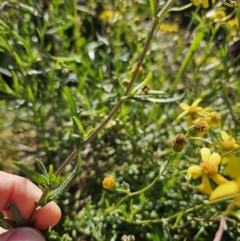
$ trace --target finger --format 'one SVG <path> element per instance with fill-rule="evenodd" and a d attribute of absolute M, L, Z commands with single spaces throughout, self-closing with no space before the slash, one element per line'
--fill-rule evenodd
<path fill-rule="evenodd" d="M 40 232 L 32 228 L 26 227 L 22 227 L 24 228 L 19 228 L 13 229 L 0 235 L 0 240 L 3 241 L 45 241 L 45 239 L 44 238 Z"/>
<path fill-rule="evenodd" d="M 35 207 L 35 203 L 38 201 L 41 196 L 42 192 L 37 186 L 27 179 L 25 178 L 3 172 L 0 171 L 0 209 L 7 218 L 13 220 L 13 216 L 11 211 L 9 207 L 10 200 L 14 202 L 20 212 L 23 219 L 29 221 L 31 214 Z M 55 202 L 50 202 L 39 210 L 36 215 L 35 220 L 34 227 L 40 230 L 46 229 L 50 226 L 56 225 L 60 219 L 61 215 L 61 210 Z"/>

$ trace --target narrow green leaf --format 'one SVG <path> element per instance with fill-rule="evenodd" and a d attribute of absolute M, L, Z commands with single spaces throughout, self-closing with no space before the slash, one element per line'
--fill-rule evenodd
<path fill-rule="evenodd" d="M 179 223 L 179 222 L 181 219 L 184 213 L 185 212 L 180 212 L 177 216 L 177 217 L 174 223 L 173 228 L 177 227 Z"/>
<path fill-rule="evenodd" d="M 49 170 L 48 175 L 50 183 L 54 182 L 56 178 L 54 174 L 54 169 L 52 164 L 49 165 Z"/>
<path fill-rule="evenodd" d="M 149 72 L 144 80 L 131 91 L 131 93 L 132 95 L 136 93 L 139 89 L 145 86 L 151 81 L 152 77 L 152 72 Z"/>
<path fill-rule="evenodd" d="M 40 159 L 36 158 L 35 159 L 36 163 L 37 161 L 38 166 L 40 169 L 42 173 L 45 177 L 48 177 L 48 173 L 46 168 L 42 161 Z"/>
<path fill-rule="evenodd" d="M 75 116 L 71 117 L 73 118 L 75 126 L 77 127 L 78 133 L 74 133 L 76 134 L 79 134 L 80 139 L 80 143 L 84 138 L 85 134 L 81 121 Z"/>
<path fill-rule="evenodd" d="M 46 181 L 44 177 L 40 174 L 33 170 L 27 166 L 17 161 L 11 161 L 11 163 L 20 169 L 20 171 L 24 173 L 27 177 L 28 178 L 32 181 L 38 184 L 38 185 L 42 185 L 46 184 Z"/>
<path fill-rule="evenodd" d="M 32 103 L 33 103 L 35 99 L 31 88 L 30 85 L 26 85 L 25 88 L 25 92 L 26 90 L 25 94 L 27 98 L 27 101 L 31 102 Z M 24 96 L 23 97 L 24 99 Z"/>
<path fill-rule="evenodd" d="M 129 98 L 139 101 L 149 102 L 156 103 L 168 103 L 175 102 L 181 100 L 184 96 L 184 94 L 176 97 L 170 98 L 153 98 L 145 96 L 138 95 L 138 96 L 129 97 Z"/>
<path fill-rule="evenodd" d="M 202 40 L 204 37 L 206 33 L 206 28 L 199 28 L 199 29 L 193 41 L 192 42 L 190 47 L 180 67 L 175 79 L 175 82 L 179 81 L 183 75 L 190 62 L 192 62 L 193 58 L 193 56 L 198 49 L 200 45 Z"/>
<path fill-rule="evenodd" d="M 153 16 L 156 16 L 157 15 L 156 6 L 156 1 L 154 0 L 149 0 L 150 4 L 150 8 Z"/>
<path fill-rule="evenodd" d="M 18 78 L 15 72 L 16 71 L 11 71 L 13 82 L 14 89 L 17 94 L 19 94 L 19 83 Z"/>
<path fill-rule="evenodd" d="M 28 64 L 24 63 L 19 56 L 14 50 L 13 53 L 13 54 L 16 61 L 18 65 L 25 68 L 28 67 Z"/>
<path fill-rule="evenodd" d="M 13 218 L 15 222 L 18 227 L 25 226 L 27 225 L 27 223 L 22 217 L 20 211 L 19 211 L 17 206 L 16 205 L 13 201 L 10 201 L 10 209 L 13 215 Z"/>
<path fill-rule="evenodd" d="M 32 52 L 29 45 L 28 44 L 24 39 L 25 38 L 23 38 L 14 31 L 11 32 L 16 39 L 24 46 L 26 50 L 28 55 L 31 56 L 32 54 Z"/>
<path fill-rule="evenodd" d="M 16 96 L 16 94 L 8 85 L 2 78 L 0 74 L 0 86 L 1 92 L 3 92 L 7 94 L 9 94 L 13 96 Z"/>
<path fill-rule="evenodd" d="M 77 110 L 76 104 L 74 99 L 69 88 L 66 86 L 62 88 L 64 89 L 63 90 L 67 98 L 68 102 L 70 106 L 71 115 L 73 116 L 77 116 L 78 115 Z"/>
<path fill-rule="evenodd" d="M 81 157 L 82 156 L 78 155 L 78 159 L 77 164 L 75 168 L 68 178 L 57 188 L 50 192 L 48 197 L 47 195 L 47 199 L 49 200 L 53 200 L 56 199 L 69 188 L 71 184 L 75 179 L 79 173 L 81 169 L 82 161 Z"/>

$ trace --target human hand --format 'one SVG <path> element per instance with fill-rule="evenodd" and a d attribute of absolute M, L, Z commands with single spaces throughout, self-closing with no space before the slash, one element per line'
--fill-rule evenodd
<path fill-rule="evenodd" d="M 13 216 L 11 210 L 9 209 L 10 201 L 13 201 L 17 207 L 21 215 L 24 220 L 28 221 L 35 207 L 34 203 L 40 199 L 42 192 L 37 186 L 27 179 L 19 176 L 10 174 L 0 171 L 0 210 L 7 219 L 13 220 Z M 56 203 L 52 201 L 47 204 L 38 211 L 35 218 L 34 228 L 24 227 L 13 229 L 9 231 L 0 228 L 0 241 L 44 241 L 44 238 L 38 230 L 42 230 L 46 229 L 50 226 L 53 226 L 57 224 L 61 217 L 61 211 L 59 207 Z"/>

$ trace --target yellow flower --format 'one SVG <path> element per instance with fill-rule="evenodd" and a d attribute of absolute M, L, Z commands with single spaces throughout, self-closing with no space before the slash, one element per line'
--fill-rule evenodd
<path fill-rule="evenodd" d="M 222 130 L 220 134 L 222 139 L 222 142 L 215 142 L 210 145 L 213 146 L 219 146 L 219 151 L 226 151 L 224 152 L 232 151 L 240 147 L 237 143 L 235 139 L 230 137 L 226 132 Z M 221 164 L 226 165 L 229 161 L 231 158 L 230 154 L 222 157 Z"/>
<path fill-rule="evenodd" d="M 115 180 L 113 176 L 107 176 L 107 178 L 106 176 L 102 182 L 102 184 L 105 189 L 112 190 L 115 186 Z"/>
<path fill-rule="evenodd" d="M 104 21 L 109 22 L 111 22 L 114 18 L 119 17 L 119 13 L 117 12 L 112 11 L 114 10 L 107 9 L 103 11 L 99 14 L 99 18 Z"/>
<path fill-rule="evenodd" d="M 226 15 L 226 11 L 222 10 L 214 10 L 216 11 L 212 11 L 208 14 L 210 18 L 211 19 L 217 21 L 222 21 L 224 17 L 225 19 Z"/>
<path fill-rule="evenodd" d="M 164 33 L 175 33 L 179 32 L 179 26 L 176 24 L 162 23 L 159 25 L 159 29 Z"/>
<path fill-rule="evenodd" d="M 228 181 L 228 180 L 218 173 L 218 166 L 221 160 L 221 156 L 217 153 L 215 152 L 211 154 L 210 149 L 208 148 L 202 148 L 200 152 L 201 152 L 202 161 L 199 165 L 195 165 L 188 168 L 187 175 L 189 178 L 193 178 L 195 179 L 201 176 L 202 176 L 202 181 L 201 185 L 198 186 L 198 190 L 207 194 L 210 195 L 212 192 L 211 184 L 209 179 L 212 179 L 215 183 L 219 185 Z"/>
<path fill-rule="evenodd" d="M 188 116 L 188 126 L 191 126 L 192 122 L 192 120 L 197 118 L 200 114 L 203 109 L 202 107 L 198 107 L 198 105 L 201 101 L 200 97 L 199 99 L 195 100 L 190 106 L 184 103 L 180 103 L 180 105 L 179 105 L 182 110 L 183 108 L 183 112 L 182 113 L 178 115 L 176 120 L 178 120 L 182 118 L 186 115 Z"/>
<path fill-rule="evenodd" d="M 211 194 L 209 198 L 210 201 L 221 198 L 236 194 L 240 192 L 240 177 L 237 177 L 237 179 L 232 181 L 229 181 L 218 186 Z"/>
<path fill-rule="evenodd" d="M 201 2 L 204 8 L 208 8 L 209 7 L 209 3 L 208 0 L 202 0 Z M 197 6 L 199 6 L 199 0 L 192 0 L 194 5 Z M 216 0 L 212 0 L 212 3 L 216 2 L 214 1 Z"/>
<path fill-rule="evenodd" d="M 220 127 L 220 126 L 221 122 L 220 124 L 221 119 L 219 114 L 217 113 L 219 112 L 214 111 L 213 112 L 207 113 L 206 114 L 205 119 L 208 123 L 210 127 Z"/>
<path fill-rule="evenodd" d="M 222 144 L 222 150 L 225 151 L 230 151 L 235 149 L 239 147 L 239 145 L 237 144 L 235 139 L 228 136 L 228 135 L 225 131 L 221 131 L 221 137 L 223 141 Z"/>
<path fill-rule="evenodd" d="M 192 122 L 192 126 L 188 129 L 188 133 L 187 134 L 194 137 L 203 137 L 203 136 L 207 131 L 209 128 L 209 126 L 207 122 L 202 118 L 199 118 L 197 119 Z"/>

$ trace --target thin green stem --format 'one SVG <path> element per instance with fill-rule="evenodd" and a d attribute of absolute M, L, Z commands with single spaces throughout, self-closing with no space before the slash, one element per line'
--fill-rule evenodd
<path fill-rule="evenodd" d="M 122 222 L 123 221 L 129 223 L 138 225 L 155 223 L 163 223 L 163 222 L 167 223 L 172 220 L 176 218 L 180 215 L 183 215 L 200 209 L 204 207 L 204 206 L 208 206 L 225 201 L 231 199 L 232 199 L 235 197 L 240 196 L 240 193 L 236 194 L 226 197 L 215 200 L 200 204 L 185 210 L 186 211 L 181 211 L 177 213 L 166 218 L 157 219 L 147 220 L 138 220 L 134 221 L 129 219 L 120 218 Z"/>
<path fill-rule="evenodd" d="M 122 189 L 118 189 L 115 191 L 122 192 L 126 193 L 126 195 L 120 199 L 118 203 L 113 207 L 108 210 L 107 209 L 107 214 L 108 213 L 119 207 L 123 202 L 129 198 L 140 194 L 147 191 L 148 190 L 155 185 L 155 184 L 163 174 L 165 171 L 167 167 L 173 158 L 174 156 L 175 158 L 175 153 L 171 155 L 171 156 L 167 162 L 164 168 L 155 178 L 149 185 L 140 190 L 134 192 L 126 191 Z"/>

